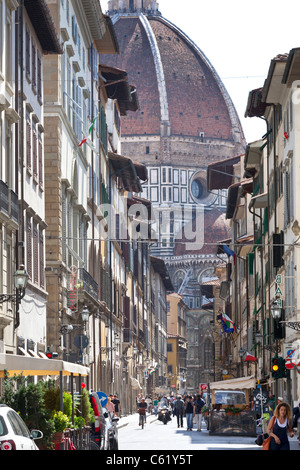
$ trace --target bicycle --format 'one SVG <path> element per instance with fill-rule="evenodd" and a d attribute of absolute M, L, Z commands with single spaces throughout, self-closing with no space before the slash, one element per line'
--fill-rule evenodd
<path fill-rule="evenodd" d="M 100 450 L 100 448 L 98 444 L 97 444 L 92 440 L 90 440 L 89 446 L 89 450 Z"/>
<path fill-rule="evenodd" d="M 144 428 L 145 418 L 146 411 L 145 408 L 140 408 L 138 409 L 139 417 L 139 424 L 140 424 L 142 429 Z"/>

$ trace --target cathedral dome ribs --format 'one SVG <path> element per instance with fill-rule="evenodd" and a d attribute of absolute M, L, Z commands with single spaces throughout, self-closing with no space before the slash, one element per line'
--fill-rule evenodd
<path fill-rule="evenodd" d="M 139 98 L 140 110 L 127 116 L 122 119 L 122 136 L 156 136 L 169 137 L 193 138 L 202 143 L 210 141 L 210 145 L 217 144 L 231 147 L 223 157 L 228 158 L 237 153 L 243 153 L 245 144 L 242 128 L 232 101 L 215 69 L 202 51 L 177 27 L 159 14 L 147 13 L 138 6 L 133 13 L 122 13 L 122 8 L 117 10 L 112 17 L 121 53 L 116 56 L 102 56 L 101 62 L 113 65 L 128 72 L 129 81 L 136 86 Z"/>

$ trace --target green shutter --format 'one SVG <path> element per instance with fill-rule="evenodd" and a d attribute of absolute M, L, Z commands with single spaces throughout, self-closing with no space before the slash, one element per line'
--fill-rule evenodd
<path fill-rule="evenodd" d="M 248 256 L 248 273 L 249 275 L 253 275 L 254 273 L 254 253 L 249 253 Z"/>

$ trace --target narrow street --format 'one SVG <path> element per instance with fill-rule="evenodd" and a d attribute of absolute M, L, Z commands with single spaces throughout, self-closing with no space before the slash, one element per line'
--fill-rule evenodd
<path fill-rule="evenodd" d="M 134 414 L 127 417 L 121 418 L 119 424 L 119 451 L 138 450 L 170 450 L 175 451 L 182 450 L 186 451 L 209 450 L 258 450 L 262 449 L 254 443 L 255 437 L 223 436 L 211 436 L 207 430 L 203 421 L 202 423 L 202 432 L 197 432 L 194 425 L 193 431 L 186 431 L 186 419 L 184 418 L 184 428 L 177 428 L 177 421 L 175 417 L 167 425 L 163 425 L 154 415 L 147 416 L 147 422 L 143 430 L 138 424 L 138 414 Z"/>

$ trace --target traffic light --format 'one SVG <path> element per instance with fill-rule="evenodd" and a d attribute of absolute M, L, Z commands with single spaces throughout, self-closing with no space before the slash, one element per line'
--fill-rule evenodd
<path fill-rule="evenodd" d="M 272 377 L 277 379 L 280 378 L 279 373 L 279 358 L 277 357 L 273 357 L 272 360 L 272 367 L 271 365 L 272 373 Z"/>
<path fill-rule="evenodd" d="M 284 358 L 280 357 L 278 361 L 279 371 L 278 369 L 279 375 L 280 378 L 285 377 L 285 362 Z"/>
<path fill-rule="evenodd" d="M 289 372 L 286 367 L 286 360 L 282 357 L 280 357 L 279 360 L 279 377 L 282 378 L 288 378 L 289 376 Z"/>
<path fill-rule="evenodd" d="M 289 372 L 286 368 L 286 362 L 284 358 L 282 357 L 275 357 L 273 358 L 272 359 L 272 364 L 271 368 L 272 370 L 272 377 L 277 379 L 282 378 L 288 378 L 289 376 Z"/>
<path fill-rule="evenodd" d="M 58 357 L 58 353 L 51 351 L 49 346 L 47 346 L 46 354 L 47 358 L 52 359 L 52 358 L 56 358 Z"/>

